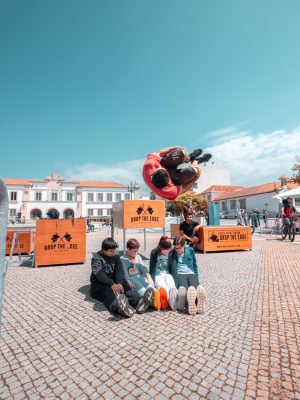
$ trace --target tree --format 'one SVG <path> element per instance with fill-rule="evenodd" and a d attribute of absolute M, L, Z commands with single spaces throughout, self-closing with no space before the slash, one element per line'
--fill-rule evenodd
<path fill-rule="evenodd" d="M 201 196 L 200 195 L 193 192 L 186 192 L 177 198 L 176 201 L 168 201 L 166 205 L 167 207 L 167 211 L 171 211 L 173 213 L 179 214 L 184 204 L 185 204 L 189 201 L 192 201 L 193 206 L 197 212 L 202 211 L 208 208 L 208 204 L 206 199 Z"/>
<path fill-rule="evenodd" d="M 293 181 L 299 184 L 300 184 L 300 157 L 296 157 L 296 162 L 292 168 L 292 171 L 294 171 L 293 177 Z"/>

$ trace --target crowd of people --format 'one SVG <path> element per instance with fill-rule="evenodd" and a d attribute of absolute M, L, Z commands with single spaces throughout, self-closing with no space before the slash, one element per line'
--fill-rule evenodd
<path fill-rule="evenodd" d="M 130 318 L 136 313 L 140 314 L 145 312 L 150 307 L 159 310 L 169 308 L 174 311 L 186 312 L 191 315 L 201 314 L 204 312 L 205 290 L 200 284 L 199 270 L 193 247 L 186 245 L 186 239 L 181 236 L 175 237 L 173 241 L 167 236 L 162 236 L 155 248 L 151 252 L 149 270 L 138 253 L 140 245 L 138 241 L 133 238 L 128 240 L 124 254 L 120 256 L 116 254 L 117 244 L 112 238 L 106 238 L 102 243 L 101 250 L 94 255 L 91 262 L 91 296 L 100 301 L 113 313 L 117 313 Z"/>

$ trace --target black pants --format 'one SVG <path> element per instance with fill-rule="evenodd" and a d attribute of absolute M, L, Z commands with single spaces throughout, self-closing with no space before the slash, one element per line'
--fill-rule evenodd
<path fill-rule="evenodd" d="M 187 290 L 189 286 L 192 286 L 196 288 L 199 284 L 199 282 L 195 274 L 178 274 L 178 288 L 181 286 L 185 287 Z"/>
<path fill-rule="evenodd" d="M 116 294 L 112 291 L 111 287 L 103 284 L 99 283 L 91 283 L 91 296 L 96 299 L 104 303 L 107 308 L 112 312 L 116 311 L 116 307 L 112 306 L 112 304 L 116 298 Z M 126 281 L 123 281 L 124 293 L 128 299 L 129 303 L 132 307 L 136 308 L 137 305 L 142 296 L 140 296 L 136 290 L 130 288 Z"/>
<path fill-rule="evenodd" d="M 184 163 L 185 155 L 181 149 L 176 150 L 176 149 L 170 152 L 161 158 L 161 165 L 167 168 L 171 179 L 174 185 L 179 186 L 183 185 L 189 182 L 195 178 L 196 174 L 195 170 L 191 166 L 184 168 L 180 169 L 176 168 L 181 164 Z"/>

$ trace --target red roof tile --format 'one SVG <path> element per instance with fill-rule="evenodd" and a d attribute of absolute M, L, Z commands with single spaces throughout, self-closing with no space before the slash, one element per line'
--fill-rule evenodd
<path fill-rule="evenodd" d="M 204 194 L 215 192 L 226 192 L 236 190 L 236 189 L 245 188 L 244 186 L 226 185 L 212 185 L 204 191 L 200 193 L 201 195 Z"/>
<path fill-rule="evenodd" d="M 238 189 L 218 195 L 214 200 L 215 201 L 225 200 L 227 199 L 244 197 L 274 192 L 281 187 L 281 183 L 279 182 L 271 182 L 273 183 L 268 183 L 253 187 L 246 188 L 242 189 Z M 297 184 L 288 182 L 287 187 L 290 189 L 295 187 L 298 186 Z"/>
<path fill-rule="evenodd" d="M 126 188 L 127 186 L 114 182 L 110 182 L 88 181 L 82 181 L 64 180 L 64 183 L 75 183 L 73 184 L 78 185 L 81 187 L 99 187 L 118 188 Z M 42 180 L 34 179 L 14 179 L 8 178 L 3 180 L 8 185 L 18 185 L 22 186 L 29 185 L 33 182 L 47 182 L 50 180 L 40 179 Z"/>
<path fill-rule="evenodd" d="M 6 178 L 8 179 L 4 179 L 5 184 L 8 185 L 21 185 L 21 186 L 25 185 L 29 185 L 29 180 L 27 179 L 16 179 Z"/>

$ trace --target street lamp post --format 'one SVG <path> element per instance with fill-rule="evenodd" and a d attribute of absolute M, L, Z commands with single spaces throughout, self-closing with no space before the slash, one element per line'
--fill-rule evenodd
<path fill-rule="evenodd" d="M 135 198 L 135 194 L 134 194 L 136 190 L 140 189 L 139 188 L 138 183 L 137 185 L 136 181 L 130 181 L 129 185 L 127 185 L 128 190 L 130 193 L 130 200 L 134 200 Z"/>

